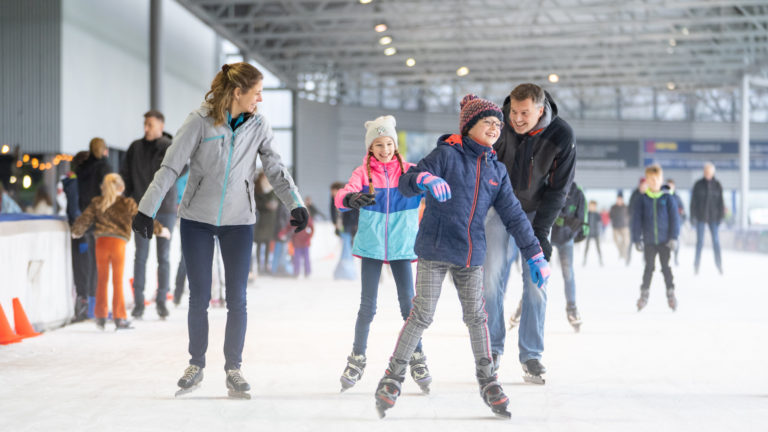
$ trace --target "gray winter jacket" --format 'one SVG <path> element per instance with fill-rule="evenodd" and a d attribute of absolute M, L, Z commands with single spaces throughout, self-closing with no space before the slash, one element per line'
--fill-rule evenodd
<path fill-rule="evenodd" d="M 281 161 L 280 155 L 272 148 L 273 131 L 263 115 L 257 114 L 251 116 L 233 132 L 228 123 L 218 126 L 213 126 L 213 119 L 209 114 L 209 106 L 204 102 L 200 108 L 190 114 L 177 133 L 150 185 L 139 203 L 139 211 L 154 218 L 168 189 L 173 185 L 189 161 L 190 167 L 188 183 L 179 207 L 179 216 L 186 219 L 218 226 L 254 224 L 256 219 L 253 195 L 254 178 L 257 171 L 257 154 L 261 159 L 263 170 L 281 201 L 290 209 L 304 206 L 293 179 Z"/>

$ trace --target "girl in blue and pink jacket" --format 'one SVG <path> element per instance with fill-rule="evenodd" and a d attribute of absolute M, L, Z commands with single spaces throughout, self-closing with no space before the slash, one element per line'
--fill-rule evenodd
<path fill-rule="evenodd" d="M 404 320 L 410 315 L 414 290 L 411 262 L 415 260 L 414 245 L 418 229 L 418 214 L 421 195 L 406 197 L 398 190 L 399 179 L 414 164 L 403 161 L 399 153 L 395 117 L 384 116 L 365 123 L 366 133 L 365 138 L 366 154 L 361 165 L 354 170 L 347 184 L 335 195 L 335 205 L 343 212 L 352 209 L 360 209 L 358 230 L 354 240 L 353 255 L 362 259 L 361 270 L 362 289 L 360 306 L 356 323 L 353 350 L 347 359 L 347 365 L 340 379 L 343 391 L 353 386 L 362 376 L 366 363 L 366 351 L 369 328 L 376 310 L 377 296 L 382 264 L 389 264 L 395 279 L 401 314 Z M 411 375 L 424 392 L 428 392 L 431 377 L 425 363 L 420 341 L 410 360 Z"/>

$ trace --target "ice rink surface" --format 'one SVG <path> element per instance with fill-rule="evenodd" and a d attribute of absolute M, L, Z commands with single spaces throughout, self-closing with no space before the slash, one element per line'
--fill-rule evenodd
<path fill-rule="evenodd" d="M 725 276 L 715 270 L 711 249 L 704 250 L 700 275 L 693 275 L 693 248 L 682 247 L 679 267 L 674 267 L 679 309 L 673 313 L 667 306 L 661 273 L 655 272 L 649 305 L 639 314 L 635 307 L 642 270 L 641 256 L 635 251 L 630 267 L 620 262 L 609 235 L 603 238 L 604 267 L 598 266 L 595 254 L 584 268 L 580 244 L 576 251 L 577 299 L 584 323 L 579 334 L 566 321 L 562 277 L 555 258 L 550 283 L 543 362 L 548 369 L 546 386 L 524 384 L 517 358 L 517 333 L 509 333 L 499 376 L 510 401 L 511 420 L 496 419 L 480 399 L 466 327 L 461 321 L 460 306 L 452 285 L 446 281 L 434 323 L 424 335 L 424 348 L 433 378 L 432 393 L 425 397 L 408 376 L 401 396 L 383 421 L 376 416 L 373 394 L 401 327 L 393 279 L 385 274 L 379 293 L 379 308 L 370 332 L 367 370 L 357 386 L 340 395 L 339 378 L 351 348 L 360 290 L 358 281 L 334 281 L 331 276 L 335 261 L 333 254 L 316 255 L 311 279 L 259 277 L 248 286 L 249 318 L 242 370 L 252 387 L 252 400 L 227 399 L 222 351 L 226 309 L 209 309 L 210 335 L 205 378 L 197 392 L 175 399 L 176 382 L 188 363 L 185 298 L 166 321 L 159 321 L 151 304 L 142 321 L 134 321 L 135 329 L 119 332 L 98 330 L 92 321 L 70 325 L 14 345 L 0 346 L 0 431 L 379 431 L 623 431 L 768 431 L 768 255 L 724 251 Z M 521 292 L 519 271 L 513 270 L 506 301 L 507 315 L 514 310 Z M 334 242 L 332 235 L 317 240 Z"/>

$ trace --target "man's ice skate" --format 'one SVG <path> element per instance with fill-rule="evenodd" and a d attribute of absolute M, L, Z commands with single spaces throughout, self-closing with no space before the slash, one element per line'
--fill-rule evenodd
<path fill-rule="evenodd" d="M 580 331 L 580 327 L 582 322 L 580 315 L 576 306 L 574 305 L 569 305 L 566 310 L 567 312 L 567 318 L 569 322 L 577 333 Z"/>
<path fill-rule="evenodd" d="M 228 394 L 230 398 L 246 399 L 250 399 L 251 395 L 246 392 L 250 391 L 250 386 L 242 375 L 240 369 L 233 369 L 225 371 L 227 375 L 226 382 L 228 390 Z"/>
<path fill-rule="evenodd" d="M 156 305 L 157 314 L 161 320 L 164 320 L 169 316 L 169 312 L 165 304 L 165 302 L 158 302 Z"/>
<path fill-rule="evenodd" d="M 530 359 L 522 363 L 522 368 L 524 373 L 523 378 L 525 382 L 529 383 L 542 385 L 545 384 L 545 380 L 542 376 L 546 373 L 546 369 L 542 363 L 537 359 Z"/>
<path fill-rule="evenodd" d="M 407 362 L 402 360 L 391 359 L 389 366 L 385 372 L 385 376 L 379 381 L 375 395 L 377 412 L 380 418 L 385 418 L 385 411 L 391 408 L 395 405 L 397 399 L 401 392 L 402 384 L 404 380 Z"/>
<path fill-rule="evenodd" d="M 342 392 L 354 386 L 362 377 L 366 363 L 366 356 L 363 354 L 357 355 L 353 352 L 347 357 L 347 365 L 341 376 L 340 381 L 342 386 L 341 391 Z"/>
<path fill-rule="evenodd" d="M 481 396 L 486 404 L 490 407 L 496 416 L 507 419 L 511 418 L 511 414 L 507 409 L 509 401 L 495 375 L 491 378 L 483 380 L 479 380 Z"/>
<path fill-rule="evenodd" d="M 426 364 L 426 356 L 421 352 L 414 352 L 409 363 L 411 376 L 425 394 L 430 394 L 429 384 L 433 381 Z"/>
<path fill-rule="evenodd" d="M 674 288 L 670 289 L 668 289 L 667 292 L 668 306 L 674 311 L 676 311 L 677 305 L 677 300 L 674 292 Z"/>
<path fill-rule="evenodd" d="M 190 365 L 186 368 L 182 377 L 178 380 L 177 384 L 180 388 L 175 394 L 176 397 L 186 394 L 193 391 L 198 388 L 203 378 L 203 370 L 201 367 L 194 365 Z"/>
<path fill-rule="evenodd" d="M 637 302 L 637 306 L 639 312 L 641 310 L 648 304 L 649 290 L 645 289 L 641 289 L 641 295 Z"/>
<path fill-rule="evenodd" d="M 131 322 L 124 319 L 119 319 L 119 318 L 114 320 L 115 326 L 115 330 L 131 329 L 135 328 L 131 325 Z"/>
<path fill-rule="evenodd" d="M 514 315 L 510 317 L 509 324 L 509 330 L 511 330 L 519 325 L 521 317 L 522 311 L 522 299 L 521 299 Z"/>

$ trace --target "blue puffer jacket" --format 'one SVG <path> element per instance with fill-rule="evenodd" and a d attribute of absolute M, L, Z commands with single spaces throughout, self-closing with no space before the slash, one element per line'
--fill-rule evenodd
<path fill-rule="evenodd" d="M 671 239 L 677 239 L 679 234 L 679 220 L 676 199 L 664 191 L 654 193 L 647 189 L 645 194 L 641 195 L 633 209 L 631 230 L 633 243 L 640 243 L 658 245 L 664 244 Z"/>
<path fill-rule="evenodd" d="M 417 177 L 425 171 L 444 179 L 450 185 L 452 198 L 444 203 L 439 202 L 430 194 L 426 193 L 426 206 L 419 229 L 414 249 L 419 258 L 450 263 L 465 266 L 478 266 L 484 263 L 486 251 L 484 224 L 488 208 L 494 206 L 509 232 L 520 247 L 524 257 L 528 259 L 541 251 L 530 224 L 513 192 L 505 166 L 498 161 L 492 148 L 480 145 L 468 137 L 457 135 L 443 135 L 438 139 L 437 147 L 414 167 L 410 168 L 400 179 L 399 190 L 405 197 L 424 193 L 417 185 Z"/>

